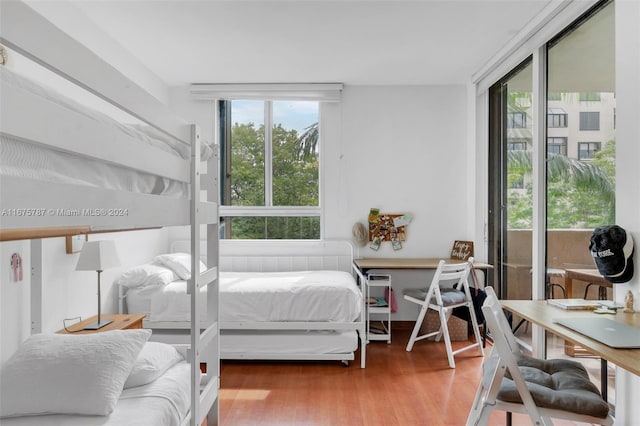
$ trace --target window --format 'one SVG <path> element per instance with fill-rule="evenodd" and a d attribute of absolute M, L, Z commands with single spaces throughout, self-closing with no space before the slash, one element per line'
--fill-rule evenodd
<path fill-rule="evenodd" d="M 600 151 L 601 147 L 601 142 L 578 142 L 578 160 L 589 160 L 593 159 L 596 152 Z"/>
<path fill-rule="evenodd" d="M 547 137 L 547 152 L 550 153 L 566 156 L 567 154 L 567 137 Z"/>
<path fill-rule="evenodd" d="M 548 123 L 547 124 L 549 128 L 566 128 L 568 120 L 566 112 L 560 108 L 549 108 L 547 119 Z"/>
<path fill-rule="evenodd" d="M 527 142 L 525 141 L 509 141 L 507 144 L 507 151 L 526 151 L 527 147 Z"/>
<path fill-rule="evenodd" d="M 225 239 L 320 239 L 319 162 L 319 101 L 229 100 L 220 102 L 221 145 L 221 221 Z"/>
<path fill-rule="evenodd" d="M 507 128 L 526 128 L 526 112 L 509 112 L 507 115 Z"/>
<path fill-rule="evenodd" d="M 558 101 L 562 100 L 562 96 L 560 92 L 550 92 L 549 91 L 547 100 L 550 101 Z"/>
<path fill-rule="evenodd" d="M 580 130 L 600 130 L 600 119 L 599 112 L 580 112 Z"/>
<path fill-rule="evenodd" d="M 579 100 L 582 101 L 600 101 L 601 99 L 600 93 L 594 92 L 580 92 L 579 96 Z"/>

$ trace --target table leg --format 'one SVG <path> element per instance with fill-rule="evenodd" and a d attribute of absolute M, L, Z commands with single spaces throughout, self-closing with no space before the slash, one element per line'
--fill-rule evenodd
<path fill-rule="evenodd" d="M 569 277 L 570 276 L 565 276 L 565 285 L 566 297 L 568 298 L 572 298 L 573 296 L 573 278 Z"/>

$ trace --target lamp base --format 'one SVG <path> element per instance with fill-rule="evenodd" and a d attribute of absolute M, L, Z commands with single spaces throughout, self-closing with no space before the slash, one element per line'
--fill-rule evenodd
<path fill-rule="evenodd" d="M 83 330 L 97 330 L 113 322 L 113 320 L 107 319 L 103 319 L 98 322 L 99 321 L 97 321 L 84 327 Z"/>

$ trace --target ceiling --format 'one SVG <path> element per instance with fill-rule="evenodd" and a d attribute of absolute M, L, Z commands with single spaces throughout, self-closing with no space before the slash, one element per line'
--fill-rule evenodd
<path fill-rule="evenodd" d="M 292 83 L 335 82 L 358 85 L 429 85 L 462 84 L 548 4 L 551 0 L 478 0 L 350 1 L 344 0 L 322 1 L 241 1 L 202 0 L 198 1 L 144 0 L 115 1 L 73 0 L 78 8 L 166 83 L 171 86 L 192 83 Z"/>

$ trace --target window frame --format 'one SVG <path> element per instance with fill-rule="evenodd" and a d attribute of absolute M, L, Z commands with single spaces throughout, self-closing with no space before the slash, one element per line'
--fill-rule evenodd
<path fill-rule="evenodd" d="M 600 111 L 580 111 L 579 116 L 579 131 L 599 131 L 601 126 L 600 125 Z M 598 117 L 596 121 L 594 117 Z M 594 121 L 595 123 L 591 122 Z"/>
<path fill-rule="evenodd" d="M 578 142 L 578 160 L 583 161 L 589 161 L 593 160 L 595 153 L 600 151 L 602 148 L 602 143 L 600 142 L 595 142 L 591 141 L 593 142 Z M 583 149 L 580 148 L 585 145 L 586 145 L 590 147 L 593 145 L 597 147 L 594 149 L 589 149 L 585 152 L 590 152 L 592 156 L 583 158 L 582 155 Z"/>
<path fill-rule="evenodd" d="M 547 139 L 547 153 L 551 153 L 559 155 L 567 156 L 567 151 L 568 137 L 548 136 Z M 556 146 L 561 148 L 560 153 L 556 152 L 549 151 L 549 146 Z"/>
<path fill-rule="evenodd" d="M 272 136 L 273 126 L 273 103 L 281 99 L 242 99 L 233 99 L 219 100 L 220 150 L 221 155 L 220 162 L 220 197 L 219 214 L 221 223 L 224 223 L 226 218 L 243 217 L 318 217 L 320 231 L 317 239 L 323 239 L 323 218 L 322 199 L 323 159 L 321 137 L 318 143 L 318 204 L 314 206 L 273 206 L 273 140 Z M 252 100 L 264 102 L 265 149 L 264 154 L 264 206 L 230 205 L 230 190 L 231 186 L 227 184 L 231 175 L 232 163 L 230 144 L 232 139 L 231 132 L 232 127 L 231 104 L 235 100 Z M 220 238 L 232 240 L 230 227 L 222 226 L 223 233 Z M 321 101 L 317 100 L 318 104 L 318 128 L 322 124 Z"/>

